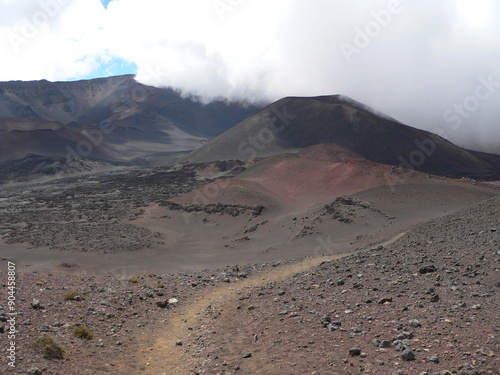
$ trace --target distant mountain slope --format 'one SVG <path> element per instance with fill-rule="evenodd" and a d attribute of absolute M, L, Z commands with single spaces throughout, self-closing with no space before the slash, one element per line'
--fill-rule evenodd
<path fill-rule="evenodd" d="M 205 105 L 191 98 L 184 98 L 172 89 L 160 89 L 143 85 L 135 81 L 132 75 L 73 82 L 52 82 L 44 81 L 26 82 L 16 81 L 0 83 L 0 160 L 21 158 L 32 152 L 47 156 L 68 156 L 68 147 L 82 157 L 105 160 L 121 161 L 173 153 L 191 151 L 203 144 L 208 137 L 218 135 L 256 112 L 260 108 L 237 103 L 215 102 Z"/>
<path fill-rule="evenodd" d="M 428 173 L 453 177 L 469 177 L 493 179 L 500 175 L 500 156 L 471 151 L 461 148 L 434 134 L 405 125 L 379 113 L 353 100 L 339 95 L 307 98 L 297 97 L 288 97 L 275 102 L 208 143 L 186 157 L 188 162 L 205 162 L 219 160 L 242 160 L 294 152 L 316 144 L 334 144 L 374 162 L 413 169 Z"/>
<path fill-rule="evenodd" d="M 110 171 L 119 168 L 119 166 L 104 162 L 99 161 L 95 161 L 79 158 L 49 157 L 31 154 L 20 159 L 3 161 L 0 162 L 0 185 L 12 182 L 24 182 L 36 180 L 47 180 L 55 178 L 64 177 L 71 174 L 80 173 L 102 171 Z"/>

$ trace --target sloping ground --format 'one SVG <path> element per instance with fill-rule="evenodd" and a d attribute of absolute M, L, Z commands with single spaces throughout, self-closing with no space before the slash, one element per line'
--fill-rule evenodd
<path fill-rule="evenodd" d="M 81 150 L 78 146 L 78 143 L 83 141 L 88 142 L 89 140 L 79 131 L 73 127 L 69 127 L 57 122 L 40 119 L 0 119 L 0 161 L 13 160 L 21 159 L 30 154 L 46 155 L 61 157 L 78 155 Z M 94 158 L 105 158 L 105 149 L 102 144 L 90 144 L 92 149 L 84 148 L 85 152 L 93 153 Z M 73 152 L 68 152 L 69 147 Z"/>
<path fill-rule="evenodd" d="M 145 159 L 153 163 L 163 163 L 170 160 L 169 153 L 189 152 L 199 147 L 210 137 L 218 135 L 256 112 L 260 107 L 237 103 L 215 102 L 204 105 L 195 98 L 184 98 L 172 89 L 161 89 L 142 85 L 134 80 L 133 75 L 72 82 L 50 82 L 46 81 L 24 82 L 0 82 L 0 161 L 21 158 L 31 153 L 47 156 L 73 156 L 110 161 L 128 161 L 135 158 Z M 68 146 L 73 150 L 69 155 Z"/>
<path fill-rule="evenodd" d="M 332 146 L 317 146 L 308 149 L 304 154 L 275 156 L 258 162 L 236 177 L 218 180 L 189 193 L 150 206 L 133 224 L 162 234 L 166 245 L 154 247 L 153 251 L 160 254 L 158 259 L 191 266 L 201 262 L 214 267 L 229 263 L 268 261 L 350 251 L 399 233 L 420 222 L 442 216 L 497 195 L 498 191 L 491 185 L 432 176 L 378 164 L 344 153 L 332 152 Z M 255 207 L 262 207 L 256 215 Z"/>
<path fill-rule="evenodd" d="M 465 375 L 500 373 L 499 305 L 500 227 L 500 198 L 494 198 L 451 215 L 421 224 L 387 248 L 365 251 L 300 272 L 284 281 L 280 281 L 279 275 L 293 267 L 287 266 L 275 270 L 275 279 L 262 280 L 262 285 L 237 284 L 215 298 L 195 305 L 199 315 L 186 314 L 187 323 L 179 321 L 173 339 L 162 341 L 162 331 L 155 333 L 165 348 L 155 347 L 154 374 L 162 374 L 162 352 L 170 353 L 166 364 L 183 353 L 182 365 L 199 374 L 311 374 L 334 375 L 365 374 L 419 374 L 424 372 L 442 375 L 454 373 Z M 176 351 L 174 339 L 184 341 Z"/>
<path fill-rule="evenodd" d="M 202 162 L 237 159 L 241 160 L 272 156 L 297 151 L 316 144 L 334 144 L 374 162 L 413 169 L 424 172 L 452 177 L 469 177 L 489 179 L 495 179 L 500 169 L 500 156 L 479 153 L 461 148 L 434 134 L 407 126 L 389 118 L 380 115 L 351 99 L 337 95 L 331 96 L 304 98 L 289 97 L 277 101 L 187 156 L 189 162 Z"/>
<path fill-rule="evenodd" d="M 17 340 L 17 369 L 4 369 L 9 375 L 37 367 L 45 373 L 92 374 L 146 374 L 153 375 L 190 374 L 307 374 L 338 375 L 361 374 L 419 374 L 425 371 L 433 375 L 459 375 L 496 374 L 500 371 L 498 329 L 498 292 L 500 201 L 498 197 L 442 218 L 418 225 L 410 231 L 383 242 L 386 249 L 368 250 L 342 258 L 337 256 L 250 266 L 235 265 L 219 270 L 174 275 L 154 274 L 149 267 L 128 281 L 133 271 L 122 269 L 119 277 L 93 275 L 94 269 L 69 262 L 56 264 L 47 272 L 30 272 L 31 267 L 18 265 L 18 307 L 23 310 L 23 329 Z M 38 337 L 51 337 L 65 349 L 64 360 L 45 360 L 31 345 Z M 94 332 L 92 340 L 78 339 L 73 333 L 75 322 Z M 156 305 L 176 296 L 180 303 L 163 309 Z M 80 298 L 66 301 L 65 296 L 72 291 L 80 292 Z M 29 307 L 34 297 L 40 301 L 37 308 Z"/>
<path fill-rule="evenodd" d="M 2 250 L 29 264 L 31 254 L 35 251 L 39 259 L 51 262 L 57 261 L 60 249 L 77 251 L 73 256 L 98 270 L 105 270 L 110 264 L 130 268 L 176 271 L 182 269 L 216 268 L 231 263 L 252 263 L 323 254 L 348 252 L 404 231 L 414 224 L 450 213 L 498 194 L 493 185 L 435 177 L 380 165 L 339 152 L 328 147 L 311 147 L 305 154 L 277 156 L 257 163 L 236 177 L 221 179 L 207 185 L 196 174 L 196 165 L 173 171 L 125 171 L 52 181 L 46 185 L 6 186 L 0 199 Z M 201 166 L 201 173 L 240 168 L 240 163 Z M 96 252 L 95 256 L 80 257 L 81 251 Z M 25 164 L 13 167 L 31 168 L 32 161 L 27 159 Z M 86 165 L 64 165 L 69 168 L 86 168 Z M 37 246 L 37 250 L 29 250 L 29 246 Z M 132 255 L 132 250 L 142 250 Z"/>
<path fill-rule="evenodd" d="M 216 203 L 214 202 L 229 203 L 241 202 L 243 190 L 248 195 L 244 201 L 248 204 L 259 204 L 259 198 L 266 202 L 272 197 L 276 202 L 280 202 L 282 209 L 289 210 L 321 203 L 342 195 L 352 194 L 379 186 L 384 186 L 388 189 L 393 190 L 400 185 L 417 183 L 462 184 L 459 181 L 433 176 L 418 172 L 372 162 L 339 146 L 322 144 L 309 147 L 296 154 L 284 154 L 270 157 L 249 165 L 245 171 L 232 178 L 216 181 L 199 190 L 175 199 L 179 202 Z"/>
<path fill-rule="evenodd" d="M 92 171 L 108 171 L 119 168 L 116 164 L 108 163 L 83 159 L 59 157 L 46 157 L 39 155 L 29 154 L 20 159 L 10 160 L 0 162 L 0 184 L 37 180 L 41 181 L 73 174 L 81 174 Z"/>

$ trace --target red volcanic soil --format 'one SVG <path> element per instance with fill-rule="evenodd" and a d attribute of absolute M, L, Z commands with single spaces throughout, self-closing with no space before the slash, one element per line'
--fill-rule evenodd
<path fill-rule="evenodd" d="M 223 182 L 217 181 L 202 188 L 202 193 L 196 191 L 175 199 L 178 203 L 199 202 L 202 196 L 204 203 L 232 203 L 241 202 L 242 195 L 247 197 L 243 200 L 248 204 L 259 204 L 259 198 L 264 205 L 271 197 L 282 205 L 284 209 L 292 209 L 321 203 L 342 195 L 352 194 L 376 187 L 386 186 L 393 191 L 394 186 L 421 182 L 442 184 L 457 183 L 457 180 L 449 180 L 445 178 L 429 175 L 419 172 L 371 162 L 339 146 L 333 145 L 318 145 L 312 146 L 297 154 L 286 154 L 270 157 L 252 165 L 244 172 L 235 177 Z M 248 192 L 254 200 L 250 203 Z"/>

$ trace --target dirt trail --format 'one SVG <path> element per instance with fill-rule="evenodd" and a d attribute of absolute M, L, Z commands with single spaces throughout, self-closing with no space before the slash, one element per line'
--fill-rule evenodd
<path fill-rule="evenodd" d="M 157 327 L 154 336 L 150 338 L 153 344 L 141 350 L 147 354 L 145 358 L 147 373 L 153 375 L 159 375 L 188 374 L 187 358 L 184 357 L 183 347 L 175 345 L 178 340 L 184 341 L 189 333 L 188 327 L 198 324 L 198 315 L 210 305 L 215 306 L 228 300 L 236 299 L 239 293 L 245 290 L 259 287 L 274 282 L 282 281 L 290 278 L 297 273 L 304 272 L 325 262 L 335 260 L 352 254 L 352 253 L 343 254 L 307 259 L 294 263 L 276 267 L 272 269 L 231 284 L 220 284 L 217 289 L 185 306 L 178 309 L 163 327 Z"/>
<path fill-rule="evenodd" d="M 385 241 L 380 243 L 379 246 L 387 247 L 391 245 L 406 235 L 409 232 L 403 232 Z"/>
<path fill-rule="evenodd" d="M 306 259 L 297 262 L 276 267 L 232 284 L 221 284 L 214 290 L 203 296 L 199 297 L 191 303 L 176 310 L 174 315 L 162 326 L 156 327 L 148 341 L 140 352 L 147 353 L 143 359 L 147 369 L 147 374 L 154 375 L 169 375 L 180 374 L 184 375 L 189 373 L 188 358 L 182 346 L 176 346 L 177 341 L 185 341 L 190 332 L 187 327 L 197 326 L 198 316 L 210 305 L 215 307 L 229 300 L 235 300 L 241 292 L 266 285 L 270 283 L 284 281 L 299 273 L 304 272 L 321 264 L 348 256 L 354 253 L 343 253 L 345 254 L 332 255 Z M 385 247 L 395 242 L 404 236 L 407 232 L 403 232 L 380 244 Z"/>

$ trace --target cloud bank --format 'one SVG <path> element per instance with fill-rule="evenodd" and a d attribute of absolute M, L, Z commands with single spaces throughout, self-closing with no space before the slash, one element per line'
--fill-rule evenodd
<path fill-rule="evenodd" d="M 300 96 L 343 94 L 374 107 L 407 124 L 436 132 L 459 144 L 500 153 L 500 2 L 492 0 L 418 0 L 349 0 L 272 0 L 113 0 L 105 8 L 99 0 L 0 0 L 0 47 L 2 54 L 0 65 L 0 80 L 31 80 L 35 79 L 66 80 L 84 78 L 117 60 L 137 66 L 137 80 L 147 84 L 177 88 L 187 94 L 196 94 L 206 101 L 219 98 L 257 102 L 267 102 L 291 95 Z"/>

